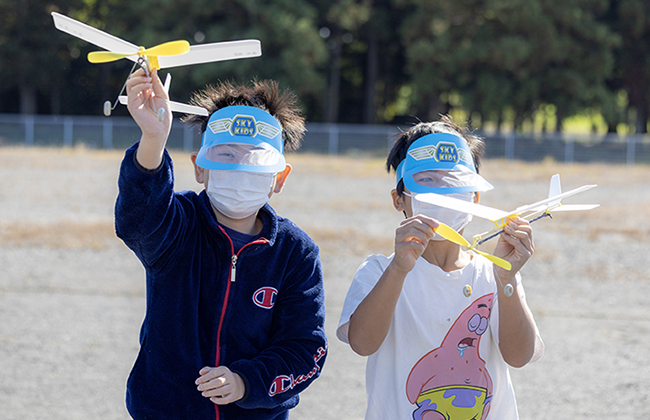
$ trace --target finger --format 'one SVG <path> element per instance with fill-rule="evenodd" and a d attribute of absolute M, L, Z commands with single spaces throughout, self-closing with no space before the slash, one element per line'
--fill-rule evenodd
<path fill-rule="evenodd" d="M 228 395 L 233 392 L 233 387 L 231 383 L 225 383 L 220 386 L 208 389 L 202 391 L 202 396 L 210 398 L 215 397 L 220 398 L 224 397 Z"/>
<path fill-rule="evenodd" d="M 140 84 L 131 88 L 128 92 L 128 96 L 129 100 L 134 100 L 137 98 L 143 98 L 146 100 L 150 96 L 147 91 L 151 88 L 151 86 L 146 84 Z"/>
<path fill-rule="evenodd" d="M 434 234 L 433 231 L 428 232 L 424 232 L 418 229 L 409 229 L 409 230 L 401 232 L 396 235 L 396 245 L 403 244 L 410 244 L 414 242 L 423 246 L 427 245 L 430 239 L 432 239 Z"/>
<path fill-rule="evenodd" d="M 126 85 L 127 92 L 135 86 L 142 84 L 146 84 L 150 86 L 151 86 L 151 78 L 143 74 L 144 75 L 139 75 L 137 76 L 133 75 L 127 80 Z"/>
<path fill-rule="evenodd" d="M 160 78 L 159 78 L 157 69 L 154 69 L 151 74 L 152 76 L 152 83 L 154 94 L 159 97 L 167 99 L 167 92 L 165 92 L 164 86 Z"/>
<path fill-rule="evenodd" d="M 501 233 L 501 239 L 509 244 L 513 249 L 509 252 L 508 252 L 505 258 L 510 261 L 525 261 L 529 259 L 532 254 L 532 250 L 526 247 L 519 238 L 513 236 L 506 233 Z"/>
<path fill-rule="evenodd" d="M 532 236 L 532 228 L 528 225 L 518 225 L 515 223 L 510 223 L 505 227 L 504 231 L 508 236 L 512 237 L 517 238 L 524 247 L 528 250 L 532 251 L 533 247 Z"/>
<path fill-rule="evenodd" d="M 419 231 L 432 238 L 435 232 L 435 229 L 439 227 L 439 223 L 432 219 L 428 218 L 424 219 L 418 218 L 411 218 L 401 222 L 400 228 L 399 226 L 396 233 L 403 233 Z"/>
<path fill-rule="evenodd" d="M 239 400 L 242 396 L 237 392 L 238 390 L 235 384 L 231 384 L 226 388 L 221 389 L 217 395 L 210 397 L 210 400 L 214 403 L 218 405 L 224 405 Z"/>
<path fill-rule="evenodd" d="M 409 242 L 396 244 L 395 249 L 396 259 L 400 259 L 405 257 L 409 259 L 411 255 L 415 257 L 415 259 L 422 255 L 426 248 L 426 244 L 414 240 Z"/>
<path fill-rule="evenodd" d="M 417 215 L 413 217 L 409 220 L 416 221 L 417 221 L 422 224 L 427 226 L 434 230 L 439 226 L 439 222 L 436 220 L 432 218 L 422 215 Z"/>
<path fill-rule="evenodd" d="M 512 222 L 514 223 L 513 227 L 515 227 L 515 230 L 520 230 L 527 233 L 530 240 L 532 243 L 532 237 L 533 231 L 532 226 L 531 226 L 529 221 L 518 217 L 518 218 L 513 220 Z"/>
<path fill-rule="evenodd" d="M 229 370 L 223 366 L 214 367 L 206 366 L 199 371 L 200 376 L 201 375 L 205 375 L 209 373 L 217 374 L 216 375 L 216 376 L 220 376 L 228 372 Z"/>
<path fill-rule="evenodd" d="M 143 68 L 140 67 L 131 74 L 131 77 L 146 76 L 146 73 Z"/>
<path fill-rule="evenodd" d="M 230 393 L 230 394 L 218 397 L 211 397 L 210 399 L 214 404 L 219 405 L 225 405 L 235 401 L 234 397 L 232 393 Z"/>
<path fill-rule="evenodd" d="M 513 219 L 515 220 L 511 220 L 505 225 L 515 230 L 523 229 L 521 230 L 527 230 L 531 229 L 530 225 L 526 220 L 522 219 Z"/>
<path fill-rule="evenodd" d="M 228 378 L 229 369 L 222 367 L 215 368 L 208 368 L 206 373 L 196 380 L 198 390 L 201 391 L 218 388 L 229 382 L 229 376 Z M 205 368 L 201 371 L 206 372 Z"/>
<path fill-rule="evenodd" d="M 130 102 L 138 98 L 142 100 L 146 100 L 150 97 L 151 93 L 151 84 L 146 81 L 135 81 L 125 88 Z"/>
<path fill-rule="evenodd" d="M 227 385 L 228 382 L 226 378 L 222 376 L 221 376 L 214 378 L 206 382 L 199 384 L 197 388 L 200 391 L 214 390 L 219 389 L 226 385 Z"/>
<path fill-rule="evenodd" d="M 215 368 L 207 367 L 203 367 L 199 372 L 200 376 L 195 382 L 197 385 L 201 383 L 205 383 L 210 381 L 218 377 L 223 375 L 224 370 L 219 367 Z"/>

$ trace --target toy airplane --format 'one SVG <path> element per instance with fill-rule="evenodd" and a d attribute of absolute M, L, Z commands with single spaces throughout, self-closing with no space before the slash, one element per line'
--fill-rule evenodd
<path fill-rule="evenodd" d="M 107 50 L 88 53 L 88 60 L 92 63 L 104 63 L 126 58 L 135 62 L 130 74 L 134 71 L 136 66 L 140 65 L 148 75 L 152 69 L 159 69 L 227 60 L 261 56 L 261 44 L 259 40 L 244 40 L 197 45 L 190 46 L 187 41 L 173 41 L 158 45 L 148 49 L 137 46 L 121 39 L 61 14 L 52 12 L 55 28 Z M 173 112 L 180 112 L 207 116 L 207 110 L 201 107 L 175 102 L 170 102 L 170 107 Z M 112 106 L 108 100 L 104 105 L 104 114 L 108 117 L 117 104 Z M 168 74 L 165 84 L 166 91 L 168 91 L 171 79 Z M 162 120 L 164 116 L 164 109 L 158 110 L 158 119 Z M 119 102 L 126 105 L 126 96 L 119 95 Z"/>
<path fill-rule="evenodd" d="M 596 187 L 596 185 L 587 185 L 562 193 L 559 173 L 551 178 L 548 198 L 532 204 L 523 206 L 509 212 L 470 202 L 463 201 L 442 195 L 431 193 L 417 195 L 417 199 L 435 205 L 466 213 L 492 221 L 495 225 L 495 229 L 474 236 L 472 245 L 457 232 L 445 225 L 441 225 L 436 232 L 446 239 L 459 244 L 475 251 L 491 260 L 496 264 L 509 270 L 503 263 L 510 264 L 505 261 L 476 249 L 480 245 L 502 233 L 504 227 L 510 220 L 519 217 L 533 222 L 543 217 L 550 216 L 551 212 L 588 210 L 598 207 L 598 204 L 566 205 L 561 204 L 562 199 Z"/>

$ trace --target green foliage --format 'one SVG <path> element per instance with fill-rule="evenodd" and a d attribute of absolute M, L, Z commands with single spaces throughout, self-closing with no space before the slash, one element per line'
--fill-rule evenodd
<path fill-rule="evenodd" d="M 481 1 L 468 0 L 451 2 L 437 0 L 416 2 L 419 8 L 404 25 L 402 33 L 408 49 L 409 67 L 417 94 L 414 98 L 414 106 L 426 107 L 431 98 L 452 90 L 461 92 L 463 108 L 479 112 L 483 120 L 498 120 L 507 108 L 516 109 L 516 124 L 520 126 L 525 118 L 529 118 L 544 103 L 554 103 L 564 116 L 593 103 L 596 99 L 593 92 L 604 85 L 613 68 L 613 50 L 617 43 L 617 37 L 603 24 L 598 22 L 597 11 L 602 8 L 602 1 L 501 0 Z M 433 109 L 429 114 L 435 114 L 439 110 Z"/>
<path fill-rule="evenodd" d="M 50 12 L 58 10 L 65 10 L 70 5 L 75 5 L 76 1 L 52 0 L 46 2 L 35 0 L 0 0 L 0 77 L 3 82 L 0 86 L 0 112 L 18 112 L 20 108 L 20 97 L 24 101 L 33 101 L 33 104 L 23 104 L 23 110 L 36 112 L 36 94 L 51 95 L 59 88 L 52 85 L 52 79 L 60 79 L 65 74 L 65 66 L 69 60 L 70 54 L 66 47 L 64 34 L 50 32 L 42 29 L 47 26 L 52 26 Z"/>
<path fill-rule="evenodd" d="M 638 131 L 644 131 L 650 112 L 650 3 L 646 0 L 337 0 L 328 2 L 313 0 L 0 0 L 0 112 L 100 113 L 102 101 L 116 97 L 132 64 L 127 61 L 91 66 L 85 56 L 97 48 L 55 29 L 49 14 L 55 10 L 146 48 L 174 39 L 185 39 L 194 44 L 253 38 L 262 41 L 262 58 L 237 60 L 171 69 L 174 79 L 170 93 L 175 100 L 187 101 L 191 93 L 207 84 L 226 79 L 244 82 L 254 79 L 274 78 L 298 94 L 310 121 L 322 121 L 329 115 L 342 122 L 398 122 L 411 115 L 423 120 L 436 118 L 439 112 L 473 116 L 475 124 L 498 126 L 507 121 L 518 128 L 541 125 L 546 130 L 561 129 L 563 121 L 573 115 L 599 115 L 598 129 L 616 130 L 634 114 Z"/>

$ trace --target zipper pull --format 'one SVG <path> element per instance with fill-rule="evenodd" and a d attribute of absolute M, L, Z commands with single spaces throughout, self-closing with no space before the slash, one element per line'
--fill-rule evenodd
<path fill-rule="evenodd" d="M 232 255 L 231 260 L 232 261 L 231 268 L 231 282 L 235 282 L 236 273 L 236 269 L 237 259 L 238 259 L 237 255 Z"/>

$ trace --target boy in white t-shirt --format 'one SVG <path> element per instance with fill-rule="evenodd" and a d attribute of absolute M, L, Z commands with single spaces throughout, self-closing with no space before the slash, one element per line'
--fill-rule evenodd
<path fill-rule="evenodd" d="M 495 266 L 484 258 L 434 234 L 441 221 L 461 233 L 470 220 L 469 215 L 430 205 L 418 200 L 417 195 L 427 193 L 450 194 L 459 199 L 477 201 L 479 192 L 494 188 L 477 173 L 484 145 L 481 139 L 468 133 L 446 116 L 439 121 L 418 124 L 400 135 L 388 156 L 387 169 L 397 171 L 397 186 L 391 193 L 395 208 L 407 217 L 396 230 L 395 251 L 392 256 L 374 255 L 367 258 L 359 268 L 346 297 L 337 333 L 339 339 L 349 344 L 356 353 L 368 357 L 366 372 L 367 405 L 366 419 L 408 419 L 421 420 L 486 419 L 513 420 L 518 418 L 514 394 L 507 366 L 521 367 L 543 355 L 543 344 L 526 301 L 518 272 L 533 253 L 532 229 L 527 221 L 518 218 L 509 223 L 500 237 L 494 253 L 512 264 L 510 272 Z"/>

